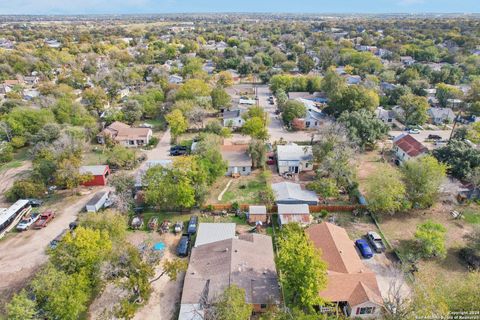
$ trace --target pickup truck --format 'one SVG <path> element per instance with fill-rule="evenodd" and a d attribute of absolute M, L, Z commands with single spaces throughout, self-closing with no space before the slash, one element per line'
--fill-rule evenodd
<path fill-rule="evenodd" d="M 372 231 L 367 233 L 367 239 L 373 249 L 376 253 L 380 253 L 385 251 L 385 247 L 383 243 L 382 239 L 378 233 Z"/>
<path fill-rule="evenodd" d="M 46 227 L 51 220 L 54 219 L 55 215 L 56 214 L 52 211 L 48 210 L 48 211 L 43 212 L 33 226 L 34 229 L 40 229 Z"/>
<path fill-rule="evenodd" d="M 26 217 L 23 218 L 19 223 L 16 228 L 19 231 L 25 231 L 29 229 L 38 219 L 41 216 L 37 213 L 32 213 L 30 216 Z"/>

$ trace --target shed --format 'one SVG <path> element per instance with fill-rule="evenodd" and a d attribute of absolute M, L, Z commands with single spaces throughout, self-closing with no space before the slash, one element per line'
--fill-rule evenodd
<path fill-rule="evenodd" d="M 275 196 L 275 200 L 276 204 L 300 204 L 317 205 L 319 200 L 315 192 L 307 190 L 302 189 L 300 185 L 290 182 L 279 182 L 271 185 Z"/>
<path fill-rule="evenodd" d="M 257 205 L 255 206 L 251 205 L 250 207 L 249 205 L 248 219 L 248 223 L 253 224 L 258 222 L 267 223 L 268 223 L 268 218 L 267 213 L 266 206 L 262 205 Z"/>
<path fill-rule="evenodd" d="M 107 183 L 107 177 L 108 177 L 110 173 L 110 169 L 108 165 L 94 165 L 92 166 L 84 166 L 80 167 L 79 172 L 80 170 L 80 174 L 90 174 L 92 175 L 92 179 L 81 184 L 84 186 L 105 186 Z"/>
<path fill-rule="evenodd" d="M 100 210 L 103 207 L 107 200 L 109 195 L 109 192 L 105 191 L 103 192 L 99 192 L 94 195 L 87 204 L 86 207 L 86 211 L 89 212 L 96 212 Z"/>
<path fill-rule="evenodd" d="M 310 224 L 311 220 L 309 208 L 308 204 L 278 204 L 278 221 L 280 226 L 290 223 L 298 223 L 302 225 L 306 225 Z"/>

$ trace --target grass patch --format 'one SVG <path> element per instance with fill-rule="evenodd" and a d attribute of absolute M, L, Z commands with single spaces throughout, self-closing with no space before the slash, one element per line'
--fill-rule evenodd
<path fill-rule="evenodd" d="M 107 159 L 107 155 L 106 152 L 102 152 L 102 148 L 98 148 L 100 149 L 92 149 L 91 151 L 87 152 L 84 154 L 82 164 L 85 165 L 98 165 L 105 164 Z"/>
<path fill-rule="evenodd" d="M 11 161 L 6 163 L 0 166 L 0 172 L 3 171 L 14 168 L 18 168 L 18 167 L 22 166 L 23 162 L 24 161 L 18 160 L 13 160 Z"/>
<path fill-rule="evenodd" d="M 474 224 L 480 224 L 480 211 L 468 210 L 463 213 L 464 219 L 467 223 Z"/>

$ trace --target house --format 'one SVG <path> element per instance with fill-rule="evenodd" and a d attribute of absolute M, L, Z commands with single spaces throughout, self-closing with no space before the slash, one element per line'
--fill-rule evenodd
<path fill-rule="evenodd" d="M 51 48 L 59 48 L 63 45 L 57 40 L 55 39 L 46 39 L 45 42 L 46 45 Z"/>
<path fill-rule="evenodd" d="M 12 87 L 6 84 L 0 84 L 0 95 L 5 95 L 12 91 L 13 90 Z"/>
<path fill-rule="evenodd" d="M 32 100 L 40 96 L 40 92 L 38 90 L 34 89 L 27 89 L 23 90 L 23 99 L 27 100 L 28 101 Z"/>
<path fill-rule="evenodd" d="M 326 103 L 329 101 L 328 100 L 322 93 L 318 92 L 311 93 L 307 92 L 289 92 L 287 97 L 291 100 L 302 99 L 308 100 L 319 103 Z"/>
<path fill-rule="evenodd" d="M 361 77 L 358 75 L 346 75 L 345 77 L 348 85 L 357 85 L 361 83 Z"/>
<path fill-rule="evenodd" d="M 305 117 L 303 120 L 306 129 L 317 128 L 319 128 L 323 123 L 324 118 L 321 110 L 317 107 L 317 103 L 311 100 L 309 100 L 301 98 L 297 98 L 294 100 L 301 102 L 305 107 L 307 112 Z"/>
<path fill-rule="evenodd" d="M 150 141 L 153 134 L 152 130 L 148 128 L 135 128 L 131 127 L 126 124 L 116 121 L 111 124 L 101 131 L 97 136 L 97 142 L 100 144 L 104 144 L 106 141 L 106 137 L 110 138 L 114 141 L 126 147 L 139 147 L 147 145 Z"/>
<path fill-rule="evenodd" d="M 86 211 L 89 212 L 96 212 L 103 208 L 108 199 L 109 193 L 110 192 L 105 191 L 103 192 L 99 192 L 94 195 L 86 205 Z"/>
<path fill-rule="evenodd" d="M 447 123 L 451 123 L 455 120 L 455 115 L 452 109 L 450 108 L 431 108 L 427 111 L 433 124 L 437 124 L 438 125 Z"/>
<path fill-rule="evenodd" d="M 326 289 L 319 292 L 320 297 L 334 303 L 347 317 L 360 318 L 381 318 L 381 314 L 383 309 L 383 299 L 377 281 L 375 273 L 368 268 L 361 260 L 355 248 L 353 241 L 351 241 L 345 229 L 327 222 L 320 223 L 322 224 L 313 225 L 306 229 L 306 233 L 314 244 L 314 246 L 322 252 L 322 258 L 327 264 L 327 275 L 328 279 Z"/>
<path fill-rule="evenodd" d="M 238 109 L 236 110 L 228 110 L 223 112 L 223 126 L 225 127 L 238 128 L 242 127 L 245 122 L 241 115 L 242 111 Z"/>
<path fill-rule="evenodd" d="M 262 205 L 250 205 L 248 211 L 247 220 L 249 224 L 258 224 L 256 223 L 266 224 L 268 223 L 268 219 L 266 206 Z"/>
<path fill-rule="evenodd" d="M 183 83 L 183 77 L 182 77 L 178 75 L 170 75 L 168 78 L 168 83 L 172 84 L 176 84 L 177 85 Z"/>
<path fill-rule="evenodd" d="M 424 145 L 418 141 L 412 136 L 408 134 L 401 134 L 393 140 L 394 147 L 393 148 L 397 159 L 396 161 L 398 165 L 403 162 L 423 155 L 427 153 L 428 149 Z"/>
<path fill-rule="evenodd" d="M 317 205 L 319 200 L 315 192 L 307 190 L 302 189 L 300 185 L 295 183 L 289 182 L 282 182 L 278 183 L 275 183 L 271 185 L 275 198 L 275 204 L 300 204 Z"/>
<path fill-rule="evenodd" d="M 414 58 L 413 58 L 410 56 L 401 56 L 400 59 L 401 63 L 406 66 L 409 66 L 414 64 L 415 62 Z"/>
<path fill-rule="evenodd" d="M 227 161 L 227 169 L 226 176 L 231 176 L 236 177 L 241 176 L 250 175 L 252 168 L 252 161 L 250 156 L 248 152 L 248 145 L 223 145 L 221 149 L 222 158 Z"/>
<path fill-rule="evenodd" d="M 39 81 L 39 77 L 35 76 L 26 76 L 25 75 L 24 80 L 27 84 L 32 86 L 37 85 Z"/>
<path fill-rule="evenodd" d="M 212 304 L 230 285 L 235 285 L 245 290 L 245 302 L 253 306 L 254 313 L 265 312 L 270 306 L 279 304 L 281 300 L 277 273 L 274 260 L 272 240 L 269 236 L 249 233 L 239 235 L 238 238 L 231 238 L 196 246 L 192 249 L 189 263 L 184 282 L 178 320 L 204 319 L 205 308 Z"/>
<path fill-rule="evenodd" d="M 173 162 L 172 160 L 167 159 L 165 160 L 149 160 L 143 163 L 142 165 L 137 172 L 136 176 L 135 177 L 135 188 L 138 190 L 144 188 L 143 181 L 142 181 L 144 176 L 145 176 L 146 171 L 151 168 L 157 166 L 161 166 L 165 168 L 168 168 L 172 166 Z"/>
<path fill-rule="evenodd" d="M 308 204 L 277 204 L 278 220 L 279 226 L 281 226 L 290 223 L 297 223 L 304 226 L 311 224 L 311 219 L 310 212 Z"/>
<path fill-rule="evenodd" d="M 195 241 L 195 247 L 220 241 L 228 239 L 233 239 L 236 235 L 236 227 L 235 223 L 200 223 L 198 227 L 197 233 Z"/>
<path fill-rule="evenodd" d="M 7 79 L 6 81 L 5 79 L 3 83 L 8 86 L 10 86 L 10 87 L 23 85 L 23 81 L 18 79 Z"/>
<path fill-rule="evenodd" d="M 296 144 L 293 143 L 285 145 L 277 145 L 277 161 L 278 171 L 280 175 L 287 173 L 297 174 L 304 171 L 309 171 L 313 170 L 313 155 L 311 146 L 300 146 Z"/>
<path fill-rule="evenodd" d="M 85 186 L 105 186 L 107 183 L 107 178 L 110 174 L 110 169 L 108 165 L 95 165 L 91 166 L 83 166 L 79 168 L 79 171 L 81 175 L 85 174 L 92 175 L 92 178 L 88 181 L 83 182 L 82 185 Z"/>
<path fill-rule="evenodd" d="M 378 119 L 379 119 L 386 124 L 392 126 L 394 121 L 396 117 L 396 113 L 392 110 L 387 110 L 381 107 L 378 107 L 376 113 Z"/>

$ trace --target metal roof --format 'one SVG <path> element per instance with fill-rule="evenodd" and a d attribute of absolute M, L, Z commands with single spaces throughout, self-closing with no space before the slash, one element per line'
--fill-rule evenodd
<path fill-rule="evenodd" d="M 278 214 L 291 214 L 295 215 L 295 214 L 299 215 L 304 214 L 310 214 L 309 207 L 307 204 L 278 204 L 277 207 Z"/>
<path fill-rule="evenodd" d="M 312 146 L 301 146 L 291 143 L 293 144 L 281 145 L 277 145 L 277 156 L 279 161 L 294 160 L 313 160 Z"/>
<path fill-rule="evenodd" d="M 236 227 L 235 223 L 200 223 L 199 225 L 195 242 L 195 247 L 202 245 L 207 244 L 218 241 L 234 238 L 235 236 L 235 227 Z"/>
<path fill-rule="evenodd" d="M 16 214 L 19 209 L 23 207 L 29 203 L 29 200 L 19 199 L 21 200 L 18 200 L 12 205 L 7 209 L 0 211 L 0 225 L 2 225 L 7 221 L 14 215 Z"/>
<path fill-rule="evenodd" d="M 315 192 L 307 190 L 303 190 L 299 184 L 288 182 L 282 182 L 280 183 L 276 183 L 271 185 L 275 195 L 275 199 L 277 202 L 280 201 L 290 200 L 308 202 L 313 202 L 318 203 L 318 198 Z"/>
<path fill-rule="evenodd" d="M 95 176 L 102 175 L 104 174 L 108 167 L 107 165 L 94 165 L 92 166 L 84 166 L 80 167 L 79 172 L 80 170 L 80 174 L 86 174 L 88 173 Z"/>
<path fill-rule="evenodd" d="M 266 210 L 266 206 L 261 205 L 259 206 L 249 206 L 249 214 L 258 214 L 265 215 L 267 211 Z"/>

